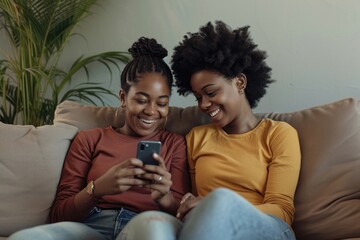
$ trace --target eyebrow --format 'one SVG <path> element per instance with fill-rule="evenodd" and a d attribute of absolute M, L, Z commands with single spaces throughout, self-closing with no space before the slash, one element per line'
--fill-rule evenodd
<path fill-rule="evenodd" d="M 138 92 L 134 94 L 138 95 L 142 95 L 148 98 L 150 98 L 150 95 L 144 92 Z M 169 99 L 170 97 L 167 95 L 162 95 L 157 98 L 165 98 Z"/>
<path fill-rule="evenodd" d="M 208 87 L 210 86 L 214 86 L 216 84 L 208 84 L 204 86 L 200 89 L 203 90 Z"/>
<path fill-rule="evenodd" d="M 208 84 L 202 87 L 201 90 L 202 91 L 204 91 L 204 89 L 211 86 L 215 86 L 216 85 L 211 83 L 209 84 Z M 195 95 L 198 94 L 194 91 L 191 92 Z"/>

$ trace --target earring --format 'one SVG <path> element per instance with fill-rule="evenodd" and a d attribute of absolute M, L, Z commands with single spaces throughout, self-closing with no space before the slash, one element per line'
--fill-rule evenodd
<path fill-rule="evenodd" d="M 242 88 L 237 91 L 242 95 L 243 93 L 244 95 L 244 89 Z"/>
<path fill-rule="evenodd" d="M 126 104 L 124 102 L 121 106 L 121 108 L 125 108 L 126 106 Z"/>

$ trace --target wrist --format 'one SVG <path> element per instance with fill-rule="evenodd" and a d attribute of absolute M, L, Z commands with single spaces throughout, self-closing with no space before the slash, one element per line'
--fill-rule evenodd
<path fill-rule="evenodd" d="M 95 181 L 91 180 L 88 184 L 86 188 L 86 191 L 89 195 L 93 201 L 97 202 L 99 199 L 100 198 L 96 196 L 95 193 L 96 190 Z"/>
<path fill-rule="evenodd" d="M 156 202 L 160 208 L 161 209 L 171 214 L 175 214 L 179 206 L 178 202 L 175 200 L 171 192 L 169 192 L 160 198 L 156 200 Z"/>
<path fill-rule="evenodd" d="M 168 192 L 168 193 L 157 199 L 154 201 L 161 207 L 165 207 L 165 208 L 170 205 L 174 202 L 174 199 L 171 193 L 172 192 Z"/>

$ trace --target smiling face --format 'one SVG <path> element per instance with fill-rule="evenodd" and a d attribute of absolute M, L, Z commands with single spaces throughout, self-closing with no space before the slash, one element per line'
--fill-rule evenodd
<path fill-rule="evenodd" d="M 194 94 L 198 102 L 198 106 L 201 110 L 209 115 L 214 123 L 219 127 L 223 128 L 227 127 L 231 129 L 232 125 L 237 126 L 240 122 L 242 109 L 247 103 L 245 94 L 241 93 L 241 90 L 245 90 L 246 83 L 246 79 L 242 77 L 238 77 L 230 80 L 218 73 L 210 71 L 204 70 L 191 75 L 191 86 Z"/>
<path fill-rule="evenodd" d="M 131 136 L 142 137 L 149 136 L 155 133 L 162 125 L 168 113 L 169 107 L 170 89 L 167 82 L 166 77 L 158 73 L 143 73 L 138 78 L 138 82 L 131 86 L 127 94 L 122 89 L 120 92 L 120 96 L 122 103 L 126 106 L 125 110 L 126 118 L 125 123 L 121 130 L 122 133 Z"/>

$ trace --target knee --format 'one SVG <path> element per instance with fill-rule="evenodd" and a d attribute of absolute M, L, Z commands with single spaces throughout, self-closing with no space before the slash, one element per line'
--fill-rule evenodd
<path fill-rule="evenodd" d="M 132 220 L 132 221 L 141 222 L 147 222 L 160 221 L 164 221 L 168 217 L 167 214 L 159 211 L 145 211 L 135 216 Z"/>
<path fill-rule="evenodd" d="M 225 198 L 229 197 L 238 196 L 238 194 L 231 190 L 223 187 L 219 187 L 221 188 L 217 188 L 210 193 L 209 195 L 214 195 L 216 197 Z"/>
<path fill-rule="evenodd" d="M 226 210 L 228 211 L 232 211 L 231 208 L 237 208 L 240 206 L 245 206 L 250 205 L 249 202 L 242 197 L 237 193 L 231 190 L 224 188 L 217 188 L 207 195 L 204 199 L 202 205 L 206 206 L 208 208 L 213 209 L 211 208 L 216 209 L 224 211 Z"/>
<path fill-rule="evenodd" d="M 181 222 L 174 217 L 168 214 L 162 212 L 156 211 L 147 211 L 139 214 L 134 217 L 130 221 L 120 233 L 118 239 L 175 239 L 174 237 L 181 226 Z"/>
<path fill-rule="evenodd" d="M 134 226 L 134 225 L 138 226 L 140 225 L 144 227 L 147 226 L 155 226 L 153 225 L 160 226 L 164 226 L 169 225 L 179 227 L 180 223 L 180 221 L 173 216 L 169 214 L 163 212 L 157 211 L 147 211 L 139 214 L 134 217 L 128 224 Z"/>
<path fill-rule="evenodd" d="M 238 201 L 243 199 L 240 195 L 233 191 L 229 189 L 225 188 L 218 188 L 209 193 L 209 195 L 205 197 L 208 198 L 215 202 L 217 202 L 223 204 L 229 203 L 231 202 Z"/>
<path fill-rule="evenodd" d="M 32 228 L 30 228 L 18 231 L 12 234 L 8 239 L 9 240 L 19 240 L 32 239 L 51 240 L 46 233 L 47 232 L 41 231 L 36 227 Z"/>

